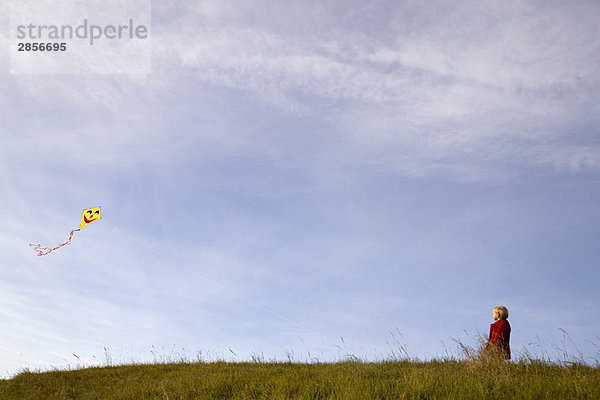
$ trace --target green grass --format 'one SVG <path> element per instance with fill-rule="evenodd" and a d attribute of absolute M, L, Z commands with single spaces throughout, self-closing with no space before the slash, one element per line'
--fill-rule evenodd
<path fill-rule="evenodd" d="M 576 364 L 565 366 L 532 360 L 515 363 L 481 360 L 416 362 L 410 361 L 385 361 L 376 363 L 351 361 L 333 363 L 249 362 L 244 363 L 208 362 L 97 367 L 71 371 L 23 372 L 8 380 L 0 381 L 0 399 L 136 399 L 405 399 L 600 399 L 600 368 Z"/>

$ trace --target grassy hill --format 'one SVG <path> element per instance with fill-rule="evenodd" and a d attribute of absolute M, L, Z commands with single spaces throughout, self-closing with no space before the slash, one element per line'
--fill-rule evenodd
<path fill-rule="evenodd" d="M 0 381 L 0 399 L 104 399 L 170 399 L 395 399 L 600 399 L 600 368 L 575 364 L 566 366 L 534 361 L 507 363 L 500 361 L 471 360 L 467 361 L 439 361 L 421 362 L 401 361 L 372 363 L 351 361 L 332 363 L 285 363 L 263 362 L 241 363 L 209 362 L 137 365 L 89 368 L 80 370 L 42 372 L 38 373 L 24 372 L 8 380 Z"/>

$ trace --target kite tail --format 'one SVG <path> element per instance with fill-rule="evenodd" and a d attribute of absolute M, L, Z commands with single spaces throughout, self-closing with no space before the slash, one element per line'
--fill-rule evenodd
<path fill-rule="evenodd" d="M 34 244 L 30 243 L 29 245 L 39 254 L 36 255 L 41 256 L 46 255 L 55 250 L 66 245 L 69 245 L 73 236 L 75 231 L 80 231 L 80 229 L 75 229 L 70 232 L 70 234 L 69 239 L 65 242 L 53 248 L 45 247 L 41 248 L 41 244 Z"/>

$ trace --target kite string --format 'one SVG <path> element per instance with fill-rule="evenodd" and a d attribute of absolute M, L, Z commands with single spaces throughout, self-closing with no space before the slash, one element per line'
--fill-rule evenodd
<path fill-rule="evenodd" d="M 338 345 L 330 340 L 327 336 L 293 320 L 280 313 L 277 312 L 264 305 L 260 304 L 245 297 L 228 288 L 222 284 L 187 266 L 190 263 L 180 254 L 178 256 L 181 261 L 179 269 L 187 272 L 209 283 L 223 291 L 254 307 L 296 327 L 301 329 L 317 337 L 319 337 L 325 342 L 332 346 L 337 347 Z M 163 253 L 157 250 L 156 246 L 151 246 L 139 240 L 131 234 L 119 229 L 120 233 L 127 236 L 131 242 L 135 242 L 137 245 L 146 249 L 153 253 L 157 257 L 169 263 L 173 261 L 172 259 L 167 259 Z"/>
<path fill-rule="evenodd" d="M 329 338 L 323 334 L 307 327 L 279 313 L 274 311 L 267 307 L 242 296 L 219 283 L 183 265 L 182 269 L 208 282 L 222 290 L 246 303 L 259 309 L 296 327 L 304 330 L 313 335 L 321 337 L 323 339 L 331 345 L 336 346 L 338 345 L 329 340 Z"/>
<path fill-rule="evenodd" d="M 75 231 L 80 231 L 80 229 L 75 229 L 70 232 L 70 233 L 69 237 L 67 241 L 57 246 L 52 248 L 46 247 L 41 248 L 41 244 L 35 244 L 29 243 L 30 247 L 33 247 L 34 251 L 36 251 L 38 256 L 41 256 L 46 255 L 55 250 L 66 245 L 70 244 Z"/>

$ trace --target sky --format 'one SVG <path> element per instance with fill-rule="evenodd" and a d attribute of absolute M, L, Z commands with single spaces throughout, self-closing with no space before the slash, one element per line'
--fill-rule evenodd
<path fill-rule="evenodd" d="M 590 363 L 600 360 L 600 322 L 593 314 L 600 305 L 600 202 L 600 30 L 599 2 L 517 1 L 370 1 L 189 1 L 151 2 L 151 67 L 149 73 L 98 73 L 24 74 L 11 72 L 8 53 L 12 51 L 7 0 L 0 3 L 0 226 L 0 374 L 7 378 L 18 371 L 181 359 L 334 361 L 350 357 L 379 361 L 404 350 L 412 358 L 429 359 L 457 352 L 457 340 L 470 345 L 488 333 L 495 304 L 509 308 L 513 357 L 529 354 L 560 360 L 565 351 Z M 28 243 L 56 246 L 78 225 L 83 208 L 102 206 L 102 219 L 77 232 L 71 244 L 39 258 Z"/>

